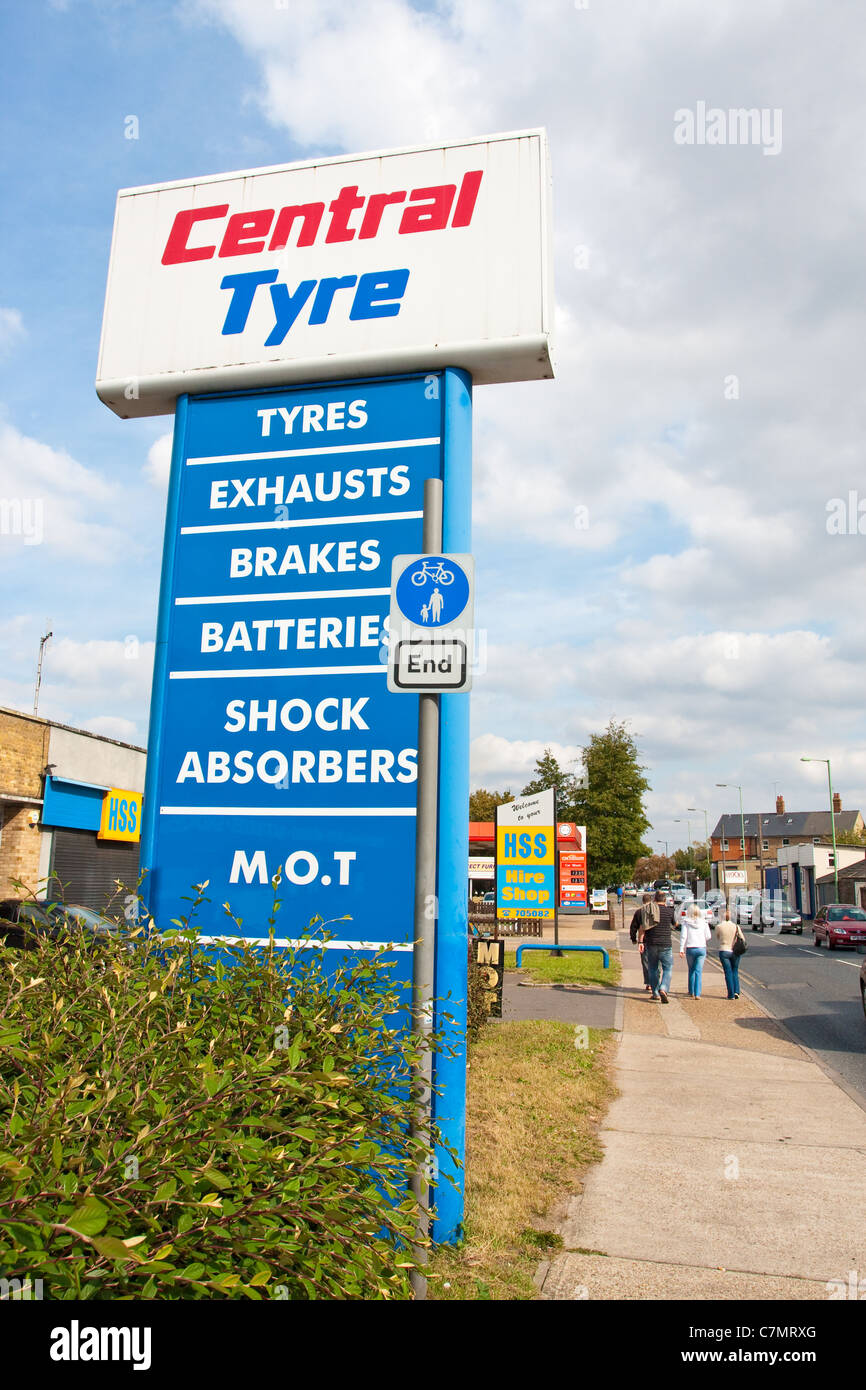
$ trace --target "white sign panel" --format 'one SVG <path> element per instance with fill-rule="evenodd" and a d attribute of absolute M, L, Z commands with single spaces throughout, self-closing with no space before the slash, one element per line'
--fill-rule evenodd
<path fill-rule="evenodd" d="M 517 826 L 532 825 L 552 826 L 554 822 L 554 805 L 555 791 L 551 788 L 538 793 L 520 797 L 497 808 L 497 825 Z"/>
<path fill-rule="evenodd" d="M 535 130 L 458 143 L 307 162 L 127 190 L 118 194 L 96 385 L 99 397 L 122 417 L 170 413 L 179 394 L 251 388 L 334 377 L 359 376 L 450 366 L 466 368 L 478 383 L 551 377 L 551 264 L 548 161 L 545 131 Z"/>
<path fill-rule="evenodd" d="M 745 871 L 741 869 L 733 869 L 725 868 L 723 874 L 724 880 L 726 884 L 741 884 L 745 885 L 747 881 Z"/>
<path fill-rule="evenodd" d="M 438 555 L 395 556 L 392 565 L 391 598 L 389 633 L 388 690 L 394 693 L 420 691 L 431 693 L 465 692 L 471 688 L 471 662 L 474 645 L 474 562 L 471 555 L 444 554 Z"/>

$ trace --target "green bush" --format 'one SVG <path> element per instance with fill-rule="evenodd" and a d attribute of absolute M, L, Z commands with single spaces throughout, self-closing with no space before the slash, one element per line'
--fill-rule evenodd
<path fill-rule="evenodd" d="M 467 999 L 467 1039 L 471 1042 L 477 1042 L 482 1027 L 488 1020 L 488 1011 L 484 979 L 480 968 L 475 959 L 470 945 L 468 968 Z"/>
<path fill-rule="evenodd" d="M 24 952 L 0 948 L 0 1276 L 43 1280 L 44 1297 L 55 1299 L 338 1298 L 407 1299 L 415 1214 L 407 1179 L 429 1152 L 411 1133 L 411 1068 L 419 1043 L 395 1024 L 404 1002 L 381 954 L 347 965 L 329 980 L 327 952 L 232 946 L 232 964 L 215 963 L 187 929 L 172 938 L 89 941 L 79 934 Z"/>

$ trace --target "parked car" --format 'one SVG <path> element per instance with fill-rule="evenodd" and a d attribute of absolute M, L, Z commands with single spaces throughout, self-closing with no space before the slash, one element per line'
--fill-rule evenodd
<path fill-rule="evenodd" d="M 686 898 L 680 896 L 674 898 L 673 904 L 674 914 L 674 926 L 678 929 L 682 926 L 683 922 L 688 914 L 694 900 L 690 897 Z"/>
<path fill-rule="evenodd" d="M 760 903 L 760 927 L 761 931 L 766 926 L 771 928 L 778 927 L 780 934 L 789 933 L 803 934 L 803 923 L 801 915 L 777 895 L 764 895 Z"/>
<path fill-rule="evenodd" d="M 742 926 L 749 926 L 754 930 L 760 932 L 764 931 L 760 919 L 760 912 L 761 894 L 756 890 L 741 890 L 734 894 L 730 903 L 732 919 Z"/>
<path fill-rule="evenodd" d="M 125 924 L 120 924 L 89 908 L 79 905 L 68 905 L 46 900 L 9 899 L 0 901 L 0 942 L 7 947 L 15 949 L 34 949 L 36 936 L 45 936 L 60 944 L 70 932 L 82 931 L 96 939 L 112 936 L 126 936 L 128 931 Z"/>
<path fill-rule="evenodd" d="M 668 891 L 671 887 L 670 881 L 666 879 L 656 879 L 652 885 L 652 891 Z"/>
<path fill-rule="evenodd" d="M 721 890 L 710 890 L 697 899 L 697 905 L 705 915 L 711 928 L 715 927 L 723 917 L 726 905 L 725 893 Z"/>
<path fill-rule="evenodd" d="M 489 890 L 484 893 L 482 899 L 481 898 L 482 903 L 495 903 L 495 897 L 496 899 L 495 891 Z"/>
<path fill-rule="evenodd" d="M 813 920 L 813 943 L 817 948 L 826 940 L 829 949 L 832 950 L 839 946 L 853 947 L 866 943 L 866 911 L 851 904 L 834 903 L 826 905 L 820 909 Z"/>

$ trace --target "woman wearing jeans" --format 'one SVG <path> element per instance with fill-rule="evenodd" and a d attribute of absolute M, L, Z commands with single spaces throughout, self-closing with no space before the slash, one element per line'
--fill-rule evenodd
<path fill-rule="evenodd" d="M 734 943 L 738 935 L 742 935 L 739 925 L 731 919 L 730 909 L 726 909 L 725 916 L 717 928 L 717 942 L 720 960 L 723 968 L 727 989 L 727 998 L 730 1000 L 739 998 L 739 956 L 733 952 Z"/>
<path fill-rule="evenodd" d="M 706 954 L 706 948 L 710 938 L 710 930 L 705 917 L 693 903 L 682 923 L 681 930 L 680 957 L 685 956 L 688 967 L 688 988 L 689 996 L 696 999 L 701 997 L 702 970 Z"/>

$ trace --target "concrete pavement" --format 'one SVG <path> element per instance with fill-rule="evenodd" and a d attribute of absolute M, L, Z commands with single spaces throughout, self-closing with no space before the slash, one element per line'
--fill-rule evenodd
<path fill-rule="evenodd" d="M 653 1003 L 643 989 L 639 958 L 626 933 L 620 935 L 623 961 L 621 1028 L 614 1078 L 619 1090 L 600 1132 L 605 1158 L 588 1172 L 584 1185 L 554 1214 L 566 1248 L 537 1272 L 542 1299 L 827 1299 L 830 1280 L 866 1290 L 866 1113 L 747 994 L 728 1002 L 714 947 L 704 973 L 704 997 L 696 1002 L 687 998 L 685 966 L 676 953 L 671 1003 Z M 605 937 L 584 917 L 569 932 L 569 939 L 601 940 Z"/>

